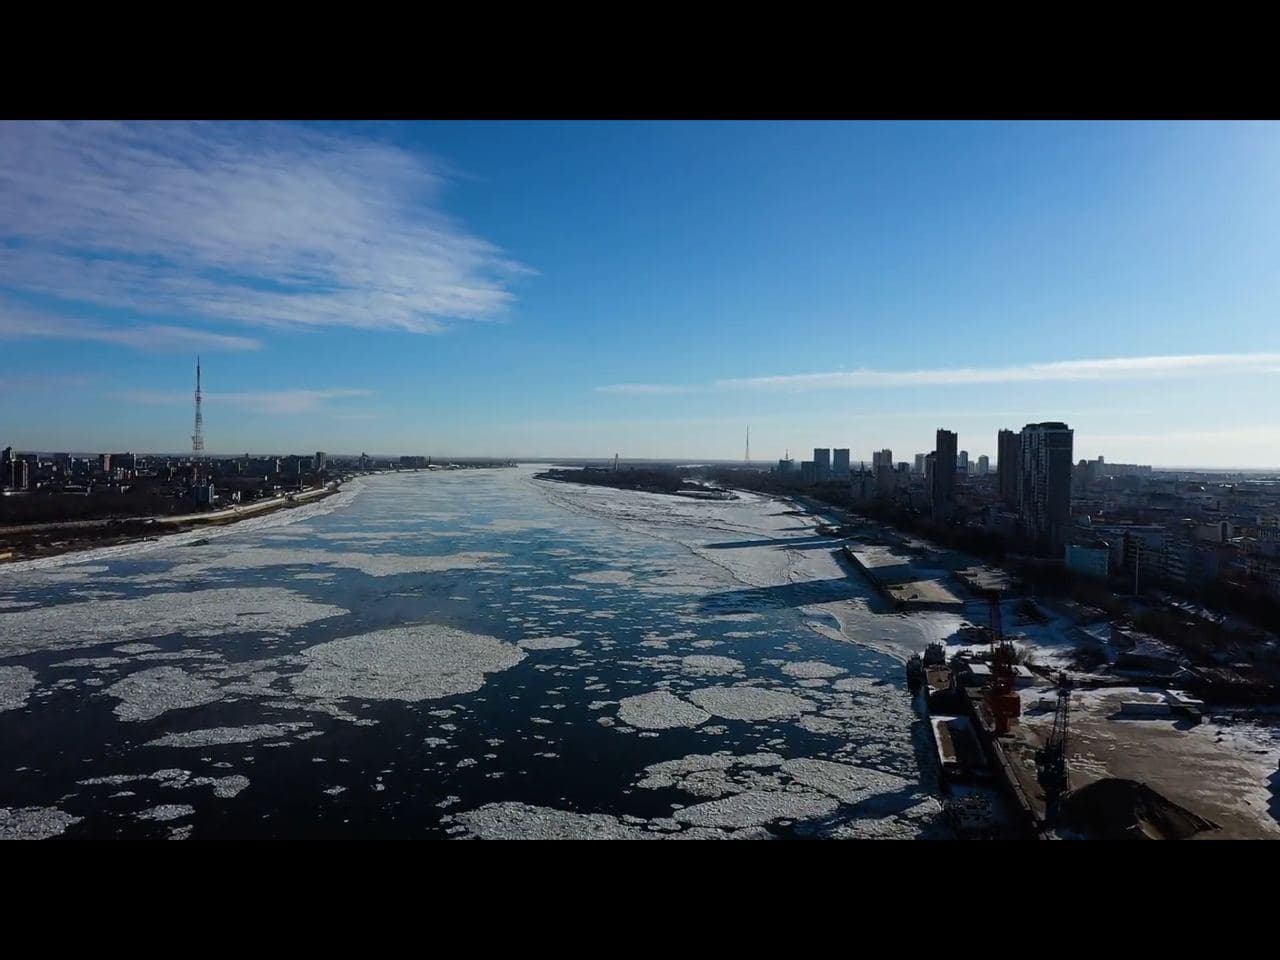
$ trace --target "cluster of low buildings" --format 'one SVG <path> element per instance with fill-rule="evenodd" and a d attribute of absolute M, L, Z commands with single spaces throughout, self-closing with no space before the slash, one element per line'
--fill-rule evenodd
<path fill-rule="evenodd" d="M 1072 523 L 1066 534 L 1065 563 L 1074 572 L 1103 579 L 1120 573 L 1133 579 L 1136 587 L 1165 583 L 1199 590 L 1219 580 L 1251 584 L 1280 599 L 1280 481 L 1237 477 L 1152 473 L 1112 476 L 1105 474 L 1084 480 L 1073 503 Z"/>
<path fill-rule="evenodd" d="M 333 475 L 404 469 L 458 469 L 462 464 L 435 463 L 427 456 L 382 456 L 334 457 L 324 452 L 267 456 L 246 454 L 234 457 L 180 456 L 122 453 L 73 454 L 67 453 L 16 452 L 10 446 L 0 450 L 0 494 L 8 497 L 34 494 L 76 496 L 140 493 L 157 494 L 206 506 L 244 502 L 312 486 Z M 510 465 L 510 461 L 485 461 L 483 465 Z"/>
<path fill-rule="evenodd" d="M 305 481 L 324 474 L 333 466 L 324 451 L 312 455 L 248 456 L 224 458 L 116 453 L 84 454 L 15 452 L 9 446 L 0 451 L 0 490 L 9 497 L 30 494 L 94 496 L 109 493 L 124 494 L 141 492 L 158 493 L 178 498 L 187 497 L 205 507 L 221 500 L 234 502 L 301 486 Z"/>
<path fill-rule="evenodd" d="M 0 493 L 7 497 L 40 496 L 54 507 L 62 497 L 92 497 L 110 494 L 159 496 L 203 507 L 248 502 L 313 485 L 331 474 L 400 468 L 402 458 L 372 458 L 363 454 L 357 458 L 333 458 L 321 450 L 313 454 L 223 457 L 148 455 L 128 453 L 86 454 L 19 452 L 7 447 L 0 451 Z"/>
<path fill-rule="evenodd" d="M 11 447 L 5 447 L 0 453 L 0 490 L 17 493 L 46 488 L 53 488 L 75 492 L 83 492 L 95 486 L 128 484 L 136 477 L 139 469 L 146 470 L 151 467 L 145 458 L 139 458 L 130 453 L 105 453 L 90 455 L 73 455 L 65 453 L 46 454 L 14 452 Z"/>

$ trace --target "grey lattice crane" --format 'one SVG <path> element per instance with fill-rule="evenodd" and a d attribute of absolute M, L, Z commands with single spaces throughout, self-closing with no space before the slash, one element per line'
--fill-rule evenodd
<path fill-rule="evenodd" d="M 1071 682 L 1065 674 L 1060 673 L 1057 679 L 1057 690 L 1058 696 L 1052 729 L 1045 743 L 1036 753 L 1038 779 L 1045 792 L 1047 817 L 1051 821 L 1056 818 L 1059 801 L 1070 789 L 1067 755 L 1071 691 Z"/>

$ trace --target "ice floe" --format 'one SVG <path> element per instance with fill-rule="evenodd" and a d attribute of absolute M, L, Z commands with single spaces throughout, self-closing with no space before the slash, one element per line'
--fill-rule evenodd
<path fill-rule="evenodd" d="M 301 729 L 309 728 L 312 724 L 305 722 L 294 722 L 279 724 L 261 724 L 242 727 L 223 727 L 189 731 L 169 734 L 148 742 L 146 746 L 177 747 L 200 747 L 214 745 L 250 742 L 256 740 L 282 737 Z"/>
<path fill-rule="evenodd" d="M 214 682 L 171 667 L 155 667 L 136 672 L 107 687 L 104 692 L 120 700 L 114 711 L 119 718 L 130 721 L 150 720 L 173 710 L 198 706 L 219 700 L 222 695 Z"/>
<path fill-rule="evenodd" d="M 345 615 L 347 611 L 333 605 L 315 602 L 298 593 L 277 587 L 246 587 L 155 593 L 141 597 L 60 604 L 0 614 L 0 656 L 11 656 L 46 649 L 63 649 L 173 634 L 203 637 L 219 636 L 231 632 L 264 632 L 284 634 L 296 628 L 326 618 Z M 126 652 L 155 652 L 161 648 L 150 645 L 148 651 L 132 648 Z"/>
<path fill-rule="evenodd" d="M 581 641 L 575 638 L 562 636 L 553 636 L 551 637 L 528 637 L 519 641 L 517 646 L 526 650 L 545 650 L 569 648 L 580 646 Z"/>
<path fill-rule="evenodd" d="M 605 570 L 592 572 L 573 574 L 572 579 L 586 583 L 595 584 L 623 584 L 631 580 L 633 575 L 629 571 L 619 570 Z"/>
<path fill-rule="evenodd" d="M 461 812 L 446 821 L 455 820 L 462 829 L 458 832 L 479 839 L 549 840 L 562 839 L 609 840 L 706 839 L 761 839 L 767 836 L 764 832 L 745 830 L 735 832 L 697 827 L 678 832 L 679 823 L 669 819 L 650 822 L 638 817 L 619 818 L 609 814 L 577 812 L 516 802 L 490 803 L 473 810 Z"/>
<path fill-rule="evenodd" d="M 749 790 L 726 798 L 710 800 L 684 808 L 673 815 L 680 822 L 696 826 L 737 828 L 763 825 L 782 818 L 807 819 L 829 815 L 839 806 L 837 801 L 814 791 L 789 792 L 773 790 Z"/>
<path fill-rule="evenodd" d="M 28 668 L 21 666 L 0 667 L 0 712 L 17 709 L 26 705 L 28 697 L 37 684 L 36 674 Z"/>
<path fill-rule="evenodd" d="M 82 818 L 70 815 L 56 808 L 50 807 L 26 807 L 16 808 L 0 807 L 0 840 L 34 840 L 45 839 L 62 834 L 70 826 L 79 822 Z"/>
<path fill-rule="evenodd" d="M 435 556 L 382 553 L 377 554 L 337 550 L 285 549 L 262 547 L 227 547 L 224 552 L 179 565 L 161 573 L 136 577 L 130 582 L 145 583 L 152 577 L 184 580 L 208 575 L 219 570 L 234 570 L 278 566 L 336 567 L 354 569 L 374 578 L 403 574 L 443 572 L 457 570 L 475 570 L 495 567 L 497 561 L 510 556 L 500 552 L 473 551 Z"/>
<path fill-rule="evenodd" d="M 872 769 L 813 758 L 795 758 L 782 762 L 781 771 L 790 776 L 794 782 L 814 788 L 847 804 L 856 804 L 873 796 L 896 793 L 912 785 L 904 778 Z"/>
<path fill-rule="evenodd" d="M 165 822 L 183 818 L 193 815 L 195 811 L 194 807 L 184 804 L 165 804 L 151 807 L 134 815 L 140 819 L 152 820 Z"/>
<path fill-rule="evenodd" d="M 802 679 L 823 679 L 838 676 L 848 672 L 845 669 L 819 661 L 804 661 L 802 662 L 788 663 L 781 668 L 782 672 L 793 678 Z"/>
<path fill-rule="evenodd" d="M 690 704 L 667 692 L 662 690 L 622 699 L 619 706 L 618 716 L 623 722 L 634 727 L 653 730 L 696 726 L 711 718 L 708 712 Z"/>
<path fill-rule="evenodd" d="M 475 692 L 483 686 L 486 674 L 508 669 L 524 659 L 526 654 L 513 644 L 491 637 L 431 623 L 385 630 L 337 640 L 304 649 L 305 670 L 289 679 L 298 695 L 326 699 L 428 700 Z"/>
<path fill-rule="evenodd" d="M 742 671 L 744 667 L 742 661 L 729 657 L 710 655 L 692 655 L 681 658 L 681 664 L 684 671 L 695 674 L 725 675 Z"/>
<path fill-rule="evenodd" d="M 709 713 L 725 719 L 747 721 L 760 721 L 797 716 L 805 712 L 816 709 L 814 704 L 810 701 L 785 692 L 743 685 L 704 688 L 692 691 L 687 695 L 690 700 Z"/>

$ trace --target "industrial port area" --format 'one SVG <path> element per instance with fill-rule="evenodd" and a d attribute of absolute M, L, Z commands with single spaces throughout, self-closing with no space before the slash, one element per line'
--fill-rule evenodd
<path fill-rule="evenodd" d="M 910 697 L 926 726 L 941 793 L 956 835 L 973 838 L 1202 839 L 1280 838 L 1280 743 L 1267 733 L 1274 716 L 1265 704 L 1242 704 L 1214 673 L 1179 664 L 1153 639 L 1075 603 L 1040 599 L 1003 571 L 863 519 L 846 516 L 821 525 L 818 531 L 836 540 L 852 576 L 862 577 L 877 591 L 883 616 L 947 615 L 942 637 L 907 658 L 905 672 Z"/>

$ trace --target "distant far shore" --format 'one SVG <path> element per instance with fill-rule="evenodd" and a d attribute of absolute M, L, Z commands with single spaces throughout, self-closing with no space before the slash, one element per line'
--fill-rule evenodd
<path fill-rule="evenodd" d="M 673 469 L 640 469 L 629 467 L 618 469 L 585 467 L 580 469 L 553 468 L 535 475 L 535 479 L 613 488 L 617 489 L 708 500 L 735 500 L 740 498 L 734 492 L 705 483 L 688 479 Z"/>

